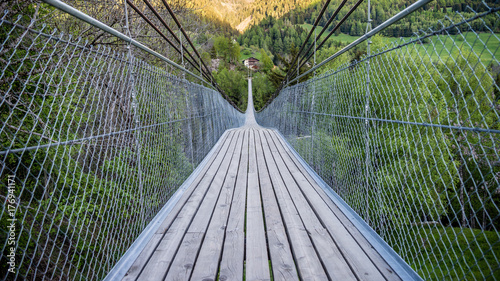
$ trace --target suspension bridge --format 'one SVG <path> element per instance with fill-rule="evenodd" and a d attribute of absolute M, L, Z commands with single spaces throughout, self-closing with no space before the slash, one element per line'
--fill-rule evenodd
<path fill-rule="evenodd" d="M 245 113 L 236 107 L 218 85 L 166 0 L 162 10 L 148 1 L 128 1 L 107 7 L 123 13 L 122 32 L 89 15 L 96 7 L 76 0 L 70 5 L 58 0 L 43 0 L 4 13 L 0 21 L 0 84 L 2 213 L 0 275 L 3 280 L 365 280 L 500 280 L 500 176 L 499 153 L 500 120 L 499 7 L 485 3 L 439 22 L 441 26 L 421 30 L 412 37 L 382 46 L 375 35 L 432 1 L 417 1 L 372 30 L 368 1 L 367 33 L 318 64 L 315 53 L 363 1 L 358 1 L 340 21 L 333 21 L 346 2 L 342 2 L 319 35 L 313 33 L 331 1 L 326 2 L 278 90 L 262 110 L 255 113 L 251 77 L 248 81 L 248 104 Z M 148 46 L 129 27 L 140 19 L 181 56 L 178 64 Z M 365 42 L 367 54 L 356 61 L 347 57 L 349 51 Z M 87 44 L 97 39 L 77 36 L 94 33 L 110 46 Z M 50 24 L 66 21 L 69 31 L 60 33 Z M 336 24 L 323 42 L 315 43 L 332 22 Z M 299 71 L 314 56 L 314 64 L 307 72 Z M 178 28 L 178 34 L 168 25 L 167 14 Z M 321 73 L 326 64 L 330 70 Z"/>

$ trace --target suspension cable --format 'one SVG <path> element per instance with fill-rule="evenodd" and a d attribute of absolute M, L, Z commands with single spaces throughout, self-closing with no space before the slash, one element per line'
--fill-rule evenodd
<path fill-rule="evenodd" d="M 229 102 L 235 107 L 238 108 L 234 103 L 229 97 L 219 86 L 216 82 L 208 68 L 201 59 L 201 57 L 194 46 L 194 45 L 185 31 L 180 24 L 178 20 L 175 15 L 166 2 L 164 3 L 177 25 L 181 27 L 181 31 L 187 39 L 190 44 L 200 60 L 202 64 L 205 68 L 204 72 L 201 66 L 185 46 L 181 42 L 180 40 L 172 30 L 166 23 L 156 10 L 150 3 L 148 0 L 143 0 L 143 1 L 155 15 L 166 28 L 176 41 L 181 44 L 182 48 L 187 52 L 189 56 L 195 63 L 190 63 L 193 67 L 202 70 L 202 75 L 223 95 L 225 99 Z M 175 48 L 176 48 L 174 44 L 170 44 Z M 129 0 L 126 1 L 131 4 Z M 183 56 L 188 60 L 187 57 Z"/>
<path fill-rule="evenodd" d="M 334 33 L 350 16 L 359 6 L 364 0 L 359 0 L 348 12 L 335 26 L 330 32 L 325 39 L 323 39 L 321 43 L 316 47 L 312 53 L 308 54 L 311 48 L 306 52 L 305 59 L 301 60 L 300 65 L 299 63 L 299 68 L 305 65 L 313 55 L 313 54 L 319 50 Z M 292 75 L 297 74 L 298 76 L 298 73 L 293 72 Z"/>
<path fill-rule="evenodd" d="M 151 26 L 180 54 L 196 69 L 201 69 L 202 71 L 200 73 L 203 77 L 223 95 L 225 99 L 235 107 L 239 109 L 224 91 L 220 87 L 216 82 L 208 68 L 203 62 L 199 54 L 184 30 L 181 30 L 195 51 L 203 66 L 205 66 L 205 72 L 201 67 L 201 66 L 185 46 L 181 43 L 182 49 L 186 51 L 183 52 L 156 27 L 147 16 L 142 13 L 130 0 L 126 0 L 129 5 Z M 166 23 L 153 6 L 147 0 L 143 0 L 144 2 L 157 17 L 167 29 L 177 42 L 180 43 L 180 40 Z M 194 64 L 190 59 L 186 57 L 185 52 L 187 53 L 194 62 Z M 175 19 L 176 23 L 180 24 L 176 17 Z"/>
<path fill-rule="evenodd" d="M 406 17 L 415 11 L 433 0 L 418 0 L 418 1 L 409 6 L 367 33 L 337 52 L 331 56 L 327 58 L 320 63 L 289 81 L 288 81 L 287 85 L 292 83 L 307 75 L 321 67 L 327 63 L 334 59 L 358 45 L 366 40 L 371 37 L 377 34 L 389 26 L 402 19 Z M 268 99 L 266 103 L 259 111 L 261 111 L 274 100 L 284 86 L 284 83 L 282 83 L 275 93 Z M 320 48 L 316 48 L 317 51 Z"/>
<path fill-rule="evenodd" d="M 315 52 L 319 50 L 327 41 L 334 33 L 349 17 L 358 7 L 364 0 L 359 0 L 351 9 L 342 19 L 342 20 L 337 23 L 336 25 L 330 32 L 327 36 L 317 47 L 314 51 Z M 301 66 L 305 64 L 313 55 L 312 53 L 308 55 L 308 56 L 301 64 Z"/>
<path fill-rule="evenodd" d="M 167 9 L 169 13 L 181 31 L 184 36 L 185 37 L 199 59 L 201 63 L 205 68 L 211 77 L 212 77 L 212 75 L 208 68 L 205 64 L 197 50 L 189 37 L 182 26 L 180 22 L 177 18 L 168 4 L 165 0 L 162 0 L 163 3 Z"/>
<path fill-rule="evenodd" d="M 345 5 L 347 2 L 347 0 L 343 0 L 337 8 L 333 14 L 325 25 L 322 29 L 320 33 L 316 36 L 315 41 L 315 42 L 320 39 L 323 34 L 327 29 L 336 17 L 340 11 Z M 305 50 L 304 56 L 300 59 L 299 68 L 302 66 L 303 59 L 307 56 L 313 47 L 312 43 L 306 51 Z M 316 46 L 314 46 L 314 49 L 315 51 L 319 48 Z M 296 73 L 291 73 L 290 76 L 294 76 L 292 75 Z M 292 70 L 295 71 L 295 69 Z"/>
<path fill-rule="evenodd" d="M 331 1 L 332 0 L 327 0 L 323 6 L 313 25 L 313 26 L 308 35 L 304 41 L 299 51 L 296 55 L 292 60 L 289 69 L 282 82 L 282 86 L 284 81 L 290 76 L 291 71 L 294 67 L 297 62 L 298 65 L 299 58 L 301 53 L 307 44 L 307 43 L 311 36 L 314 32 L 320 20 L 327 8 Z M 281 90 L 281 86 L 280 84 L 280 88 Z"/>
<path fill-rule="evenodd" d="M 172 18 L 194 51 L 201 63 L 200 68 L 201 69 L 202 69 L 201 64 L 205 68 L 208 75 L 207 79 L 211 79 L 210 80 L 213 86 L 217 88 L 218 91 L 222 93 L 225 98 L 229 101 L 232 102 L 232 101 L 219 86 L 215 81 L 215 79 L 212 74 L 211 72 L 202 59 L 200 55 L 192 42 L 190 38 L 182 26 L 182 25 L 171 8 L 165 0 L 161 0 Z"/>
<path fill-rule="evenodd" d="M 181 44 L 181 48 L 185 50 L 190 58 L 191 58 L 196 65 L 197 66 L 193 65 L 194 68 L 198 69 L 199 66 L 197 61 L 196 60 L 189 51 L 181 42 L 180 40 L 169 26 L 161 16 L 151 4 L 148 0 L 143 0 L 143 1 L 158 19 L 161 23 L 167 30 L 170 33 L 177 43 Z M 127 0 L 127 4 L 132 5 L 131 1 Z M 173 43 L 172 46 L 174 46 Z M 183 53 L 181 52 L 180 52 L 178 53 Z M 184 57 L 187 59 L 185 56 Z"/>
<path fill-rule="evenodd" d="M 195 74 L 183 67 L 155 51 L 147 47 L 141 43 L 128 36 L 105 24 L 96 19 L 91 17 L 67 4 L 59 0 L 44 0 L 42 1 L 66 13 L 75 17 L 120 39 L 131 44 L 136 47 L 166 62 L 176 68 L 187 73 L 192 76 L 200 80 L 201 82 L 206 83 L 206 81 L 201 77 Z"/>
<path fill-rule="evenodd" d="M 315 40 L 320 39 L 322 35 L 327 29 L 333 21 L 340 11 L 344 6 L 346 4 L 347 0 L 343 0 L 339 6 L 337 8 L 334 13 L 330 18 L 321 31 L 316 37 Z M 305 54 L 309 53 L 309 52 L 313 45 L 311 45 L 307 51 L 306 50 Z"/>
<path fill-rule="evenodd" d="M 151 27 L 157 31 L 160 36 L 164 38 L 175 50 L 177 52 L 180 54 L 181 54 L 181 50 L 169 39 L 168 38 L 155 24 L 151 22 L 151 20 L 138 9 L 130 0 L 126 0 L 127 4 L 139 14 Z M 184 56 L 184 57 L 192 66 L 196 68 L 194 64 L 188 58 Z"/>

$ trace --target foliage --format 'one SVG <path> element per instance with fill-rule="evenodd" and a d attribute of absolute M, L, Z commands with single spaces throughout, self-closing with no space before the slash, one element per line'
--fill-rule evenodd
<path fill-rule="evenodd" d="M 229 3 L 219 0 L 215 1 L 205 0 L 191 0 L 192 5 L 196 8 L 200 8 L 199 13 L 209 18 L 227 22 L 234 28 L 246 20 L 251 24 L 255 24 L 259 22 L 264 18 L 268 16 L 272 16 L 276 18 L 280 18 L 296 8 L 305 7 L 317 0 L 290 1 L 288 0 L 257 0 L 253 1 L 243 0 L 234 0 Z M 241 32 L 245 29 L 245 25 L 238 28 Z"/>
<path fill-rule="evenodd" d="M 400 229 L 396 228 L 389 231 L 385 237 L 396 252 L 404 253 L 402 257 L 414 268 L 420 268 L 417 273 L 425 279 L 434 280 L 495 280 L 500 278 L 500 270 L 489 267 L 498 263 L 495 257 L 500 251 L 500 243 L 490 244 L 490 242 L 498 240 L 498 233 L 494 231 L 483 231 L 476 229 L 445 227 L 437 225 L 435 226 L 407 226 L 408 231 L 407 238 L 404 245 L 398 238 Z M 408 237 L 416 237 L 412 240 Z M 429 257 L 427 260 L 423 257 Z"/>
<path fill-rule="evenodd" d="M 271 17 L 267 17 L 261 21 L 258 25 L 253 25 L 237 38 L 240 45 L 248 47 L 253 46 L 264 49 L 264 50 L 273 54 L 288 55 L 292 50 L 292 46 L 301 46 L 307 36 L 308 31 L 299 25 L 293 25 L 287 20 L 275 19 Z"/>
<path fill-rule="evenodd" d="M 267 73 L 268 72 L 274 67 L 274 65 L 272 61 L 268 55 L 266 53 L 264 49 L 262 49 L 260 50 L 261 58 L 262 70 Z"/>
<path fill-rule="evenodd" d="M 432 36 L 426 44 L 419 42 L 388 50 L 395 45 L 384 46 L 386 38 L 379 36 L 372 37 L 371 58 L 366 57 L 366 45 L 361 45 L 342 55 L 321 70 L 323 74 L 317 78 L 284 89 L 272 104 L 256 117 L 264 125 L 278 128 L 311 166 L 350 206 L 426 279 L 498 279 L 498 240 L 500 195 L 498 187 L 500 171 L 498 141 L 499 121 L 499 84 L 498 63 L 494 58 L 499 38 L 491 33 L 479 34 L 471 31 L 465 34 Z M 338 51 L 342 47 L 334 45 L 318 53 L 320 60 Z M 479 52 L 472 46 L 462 42 L 477 42 Z M 474 26 L 483 19 L 469 22 Z M 484 60 L 483 53 L 488 53 L 488 59 Z"/>
<path fill-rule="evenodd" d="M 218 57 L 220 57 L 224 58 L 227 62 L 231 62 L 234 63 L 238 61 L 240 56 L 240 47 L 238 43 L 230 39 L 223 36 L 220 36 L 214 39 L 214 47 L 216 51 Z"/>
<path fill-rule="evenodd" d="M 463 13 L 467 17 L 475 14 L 466 6 L 470 7 L 477 12 L 483 12 L 487 10 L 480 0 L 476 0 L 467 2 L 456 0 L 442 0 L 440 1 L 434 1 L 426 5 L 421 9 L 416 11 L 409 16 L 390 26 L 383 31 L 383 35 L 391 37 L 406 37 L 411 36 L 423 26 L 439 26 L 438 21 L 443 20 L 446 16 L 453 17 L 456 11 Z M 408 0 L 383 0 L 372 4 L 371 16 L 372 20 L 372 26 L 377 26 L 407 7 L 414 3 L 414 1 Z M 357 36 L 364 34 L 366 27 L 366 5 L 361 5 L 340 27 L 341 33 Z M 298 9 L 284 16 L 294 24 L 301 24 L 305 22 L 312 24 L 321 10 L 323 4 L 319 2 L 304 8 Z M 320 20 L 319 25 L 324 26 L 341 2 L 340 0 L 333 0 L 324 15 Z M 330 31 L 340 19 L 344 17 L 355 2 L 348 2 L 327 30 Z M 472 28 L 479 32 L 486 31 L 481 23 L 474 23 Z M 495 17 L 487 17 L 486 19 L 488 26 L 494 26 Z M 486 1 L 490 7 L 498 5 L 494 0 Z M 499 26 L 497 24 L 495 32 L 499 32 Z"/>
<path fill-rule="evenodd" d="M 255 109 L 257 110 L 261 109 L 264 104 L 266 103 L 269 98 L 274 92 L 275 88 L 271 82 L 266 74 L 257 72 L 252 78 L 253 96 Z"/>
<path fill-rule="evenodd" d="M 45 4 L 31 1 L 15 1 L 1 6 L 21 15 L 15 25 L 16 15 L 7 14 L 0 27 L 2 46 L 0 58 L 5 63 L 0 74 L 2 99 L 0 106 L 0 115 L 3 126 L 0 132 L 1 151 L 30 148 L 26 151 L 8 152 L 2 155 L 3 161 L 2 176 L 15 175 L 16 183 L 15 195 L 18 199 L 16 213 L 16 261 L 20 279 L 102 279 L 150 221 L 206 154 L 211 145 L 224 130 L 222 122 L 214 122 L 215 118 L 223 118 L 227 112 L 214 107 L 219 100 L 215 92 L 173 76 L 165 70 L 165 63 L 133 49 L 134 63 L 130 63 L 125 43 L 105 34 Z M 124 26 L 123 5 L 113 6 L 113 0 L 100 5 L 85 5 L 76 0 L 76 7 L 110 25 Z M 158 36 L 139 23 L 136 27 L 144 32 L 141 42 L 169 56 L 169 47 L 157 40 Z M 8 280 L 6 256 L 11 249 L 3 242 L 0 275 Z M 7 241 L 8 217 L 4 211 L 0 219 L 0 241 Z M 189 32 L 191 15 L 187 14 L 184 27 Z M 202 52 L 203 60 L 209 60 L 210 53 Z M 68 35 L 85 35 L 89 41 Z M 54 25 L 66 33 L 52 32 Z M 131 28 L 132 37 L 137 38 L 136 29 Z M 0 195 L 4 199 L 7 188 L 3 188 Z M 199 43 L 203 43 L 208 38 L 201 37 Z M 5 199 L 1 206 L 6 210 Z"/>
<path fill-rule="evenodd" d="M 243 72 L 229 70 L 223 66 L 216 74 L 215 72 L 215 78 L 217 82 L 226 93 L 236 104 L 240 109 L 245 110 L 247 103 L 247 83 L 248 83 Z"/>
<path fill-rule="evenodd" d="M 298 52 L 298 48 L 293 45 L 292 44 L 290 56 L 284 57 L 278 54 L 276 56 L 277 62 L 283 67 L 276 68 L 269 72 L 269 78 L 273 84 L 275 88 L 278 88 L 281 83 L 284 79 L 287 73 L 294 62 L 292 61 L 296 56 Z M 307 71 L 312 67 L 307 64 L 305 64 L 299 68 L 299 73 L 303 73 Z M 313 75 L 310 73 L 298 79 L 300 83 L 307 80 Z M 296 69 L 298 65 L 296 62 L 294 65 L 294 69 Z"/>

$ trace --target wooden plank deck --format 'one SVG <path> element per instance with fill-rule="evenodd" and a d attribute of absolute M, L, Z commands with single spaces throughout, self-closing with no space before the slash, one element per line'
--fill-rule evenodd
<path fill-rule="evenodd" d="M 159 226 L 152 228 L 141 247 L 123 261 L 115 273 L 120 277 L 128 270 L 122 280 L 198 280 L 202 281 L 247 280 L 401 280 L 399 272 L 408 279 L 418 279 L 415 275 L 407 274 L 409 268 L 399 266 L 405 263 L 393 254 L 388 252 L 383 242 L 373 238 L 373 231 L 368 229 L 338 200 L 334 202 L 321 184 L 321 180 L 302 163 L 283 138 L 274 130 L 261 127 L 255 122 L 250 78 L 245 127 L 226 131 L 207 158 L 186 183 L 182 194 L 170 206 L 171 210 L 157 221 Z M 380 249 L 397 270 L 393 269 L 376 249 Z M 371 244 L 365 236 L 369 235 Z"/>
<path fill-rule="evenodd" d="M 128 271 L 123 280 L 325 280 L 399 280 L 399 277 L 342 213 L 290 151 L 284 140 L 275 131 L 254 125 L 228 131 L 218 147 L 198 176 L 187 189 Z"/>

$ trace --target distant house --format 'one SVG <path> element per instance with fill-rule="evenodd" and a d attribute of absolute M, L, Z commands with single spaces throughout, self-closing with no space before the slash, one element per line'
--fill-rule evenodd
<path fill-rule="evenodd" d="M 259 60 L 253 57 L 251 57 L 243 61 L 244 65 L 248 68 L 253 69 L 258 69 L 258 64 Z"/>

